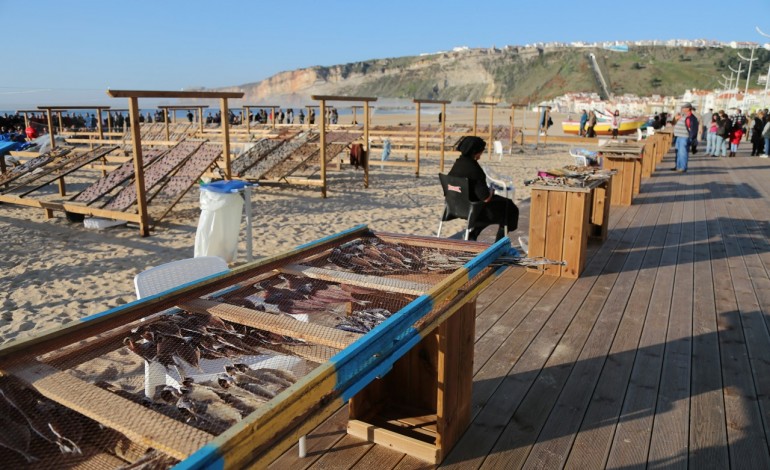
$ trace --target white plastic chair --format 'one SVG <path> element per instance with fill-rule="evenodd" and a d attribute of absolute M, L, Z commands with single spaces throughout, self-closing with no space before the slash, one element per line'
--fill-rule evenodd
<path fill-rule="evenodd" d="M 496 139 L 493 143 L 493 149 L 494 155 L 498 156 L 498 161 L 501 161 L 503 156 L 503 146 L 501 141 L 497 140 Z"/>
<path fill-rule="evenodd" d="M 492 186 L 497 191 L 502 191 L 505 197 L 513 200 L 515 196 L 515 188 L 512 177 L 504 176 L 497 173 L 484 164 L 483 168 L 487 179 L 487 184 Z"/>
<path fill-rule="evenodd" d="M 214 256 L 207 256 L 180 260 L 153 267 L 135 276 L 134 281 L 136 293 L 138 299 L 161 293 L 188 283 L 199 280 L 211 275 L 221 273 L 229 270 L 227 263 L 221 258 Z M 166 370 L 164 366 L 156 362 L 145 362 L 145 395 L 149 398 L 153 397 L 157 385 L 166 384 Z"/>
<path fill-rule="evenodd" d="M 139 299 L 175 288 L 184 284 L 204 278 L 208 276 L 224 272 L 230 270 L 227 264 L 222 258 L 214 256 L 203 256 L 175 261 L 151 268 L 135 276 L 134 281 L 137 298 Z"/>
<path fill-rule="evenodd" d="M 590 151 L 586 149 L 578 148 L 570 148 L 569 153 L 573 158 L 576 166 L 589 166 L 589 160 L 596 161 L 598 157 L 597 153 Z"/>

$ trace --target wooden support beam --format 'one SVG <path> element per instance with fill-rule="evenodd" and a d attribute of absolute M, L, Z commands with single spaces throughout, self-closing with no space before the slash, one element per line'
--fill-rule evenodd
<path fill-rule="evenodd" d="M 365 100 L 364 105 L 364 143 L 366 151 L 366 156 L 364 164 L 364 188 L 369 188 L 369 162 L 371 157 L 370 138 L 369 132 L 370 124 L 370 109 L 369 102 Z"/>
<path fill-rule="evenodd" d="M 476 136 L 477 134 L 477 124 L 478 106 L 475 102 L 473 105 L 473 135 Z"/>
<path fill-rule="evenodd" d="M 420 157 L 420 148 L 421 126 L 421 106 L 420 102 L 416 102 L 416 131 L 415 138 L 416 136 L 415 145 L 416 156 L 415 163 L 415 177 L 419 179 Z"/>
<path fill-rule="evenodd" d="M 134 442 L 156 449 L 178 459 L 183 460 L 211 441 L 214 436 L 173 419 L 80 379 L 69 373 L 38 362 L 33 362 L 17 366 L 9 371 L 15 376 L 28 383 L 44 396 L 123 434 Z"/>
<path fill-rule="evenodd" d="M 320 169 L 322 185 L 322 198 L 327 198 L 326 172 L 326 117 L 325 119 L 326 111 L 326 104 L 325 99 L 321 99 L 319 112 L 320 114 L 319 133 L 320 141 Z"/>
<path fill-rule="evenodd" d="M 244 92 L 217 92 L 195 91 L 168 91 L 146 90 L 107 90 L 108 96 L 115 98 L 183 98 L 208 99 L 231 98 L 239 99 L 243 97 Z"/>
<path fill-rule="evenodd" d="M 150 232 L 149 219 L 145 187 L 144 172 L 141 141 L 141 130 L 138 117 L 139 111 L 138 98 L 132 96 L 129 100 L 129 109 L 130 121 L 133 149 L 133 157 L 135 181 L 139 219 L 139 226 L 140 236 L 144 237 L 149 236 Z"/>
<path fill-rule="evenodd" d="M 328 95 L 312 95 L 311 99 L 318 101 L 342 101 L 365 102 L 370 102 L 377 101 L 378 98 L 374 97 L 362 97 L 350 96 Z"/>
<path fill-rule="evenodd" d="M 0 195 L 0 202 L 30 207 L 37 207 L 49 211 L 51 215 L 53 210 L 91 216 L 109 218 L 131 222 L 138 223 L 140 219 L 138 214 L 134 214 L 97 208 L 70 203 L 63 203 L 38 200 L 30 198 L 23 198 L 13 195 Z"/>
<path fill-rule="evenodd" d="M 446 130 L 446 121 L 447 117 L 446 112 L 446 103 L 442 103 L 441 114 L 442 112 L 440 151 L 440 172 L 442 173 L 444 172 L 445 158 L 445 152 Z"/>
<path fill-rule="evenodd" d="M 195 299 L 180 303 L 178 308 L 197 313 L 210 313 L 224 320 L 268 331 L 273 333 L 307 341 L 312 343 L 339 349 L 344 349 L 363 335 L 299 321 L 288 316 L 276 315 L 212 300 Z"/>
<path fill-rule="evenodd" d="M 307 277 L 313 279 L 342 283 L 382 291 L 399 293 L 418 296 L 423 294 L 430 290 L 431 285 L 418 283 L 406 280 L 367 275 L 363 275 L 303 265 L 291 264 L 278 269 L 279 272 Z"/>
<path fill-rule="evenodd" d="M 223 153 L 225 169 L 225 175 L 226 179 L 231 179 L 232 175 L 231 171 L 230 150 L 229 121 L 229 111 L 227 97 L 220 98 L 221 117 L 223 140 Z"/>

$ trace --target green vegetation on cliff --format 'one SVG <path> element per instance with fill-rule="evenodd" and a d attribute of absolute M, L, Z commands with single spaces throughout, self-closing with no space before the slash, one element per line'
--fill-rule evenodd
<path fill-rule="evenodd" d="M 736 50 L 728 48 L 689 48 L 656 46 L 652 47 L 632 47 L 625 53 L 599 49 L 564 48 L 560 49 L 479 49 L 430 55 L 372 60 L 327 67 L 312 67 L 303 71 L 315 75 L 314 84 L 306 89 L 289 89 L 283 85 L 279 74 L 263 82 L 240 86 L 247 91 L 251 87 L 260 87 L 261 96 L 310 93 L 321 89 L 325 92 L 407 99 L 415 97 L 464 101 L 492 99 L 510 102 L 521 102 L 545 100 L 570 92 L 600 92 L 588 56 L 593 52 L 612 93 L 617 94 L 630 93 L 642 96 L 653 95 L 680 95 L 687 89 L 715 89 L 723 73 L 729 75 L 728 64 L 737 69 L 739 61 Z M 770 51 L 758 49 L 753 67 L 751 88 L 758 88 L 757 79 L 760 73 L 766 73 L 770 59 Z M 747 75 L 743 72 L 741 83 L 742 89 Z M 296 74 L 302 70 L 283 74 Z"/>

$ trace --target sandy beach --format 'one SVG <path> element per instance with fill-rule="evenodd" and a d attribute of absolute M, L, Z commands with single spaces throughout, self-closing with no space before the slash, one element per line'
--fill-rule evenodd
<path fill-rule="evenodd" d="M 193 189 L 154 231 L 151 237 L 141 238 L 134 227 L 123 226 L 100 231 L 86 230 L 82 225 L 69 223 L 60 212 L 47 221 L 42 210 L 8 205 L 0 205 L 0 231 L 3 235 L 0 284 L 0 343 L 41 333 L 45 330 L 135 300 L 133 277 L 145 269 L 178 259 L 192 257 L 196 229 L 200 213 L 197 189 Z M 366 224 L 374 230 L 434 236 L 443 206 L 443 199 L 436 175 L 439 171 L 438 156 L 422 157 L 421 178 L 416 179 L 411 169 L 387 167 L 382 171 L 376 162 L 380 155 L 374 154 L 372 159 L 370 188 L 363 189 L 361 172 L 348 167 L 329 173 L 329 198 L 321 199 L 318 190 L 295 187 L 260 187 L 253 192 L 254 240 L 255 257 L 269 256 L 359 224 Z M 534 176 L 538 170 L 572 163 L 565 146 L 549 145 L 546 149 L 517 148 L 501 162 L 484 156 L 481 161 L 499 173 L 511 176 L 515 182 L 517 203 L 527 200 L 530 194 L 523 181 Z M 373 120 L 374 124 L 411 123 L 415 117 L 412 113 Z M 96 177 L 68 178 L 68 187 L 71 194 L 83 188 Z M 442 236 L 449 236 L 463 229 L 463 220 L 446 223 Z M 245 243 L 242 235 L 236 264 L 245 263 Z M 447 166 L 457 157 L 457 152 L 447 152 Z M 495 228 L 490 226 L 482 237 L 494 237 Z M 54 196 L 56 187 L 50 186 L 44 190 Z M 463 122 L 470 116 L 463 113 Z M 479 125 L 487 124 L 479 118 Z"/>

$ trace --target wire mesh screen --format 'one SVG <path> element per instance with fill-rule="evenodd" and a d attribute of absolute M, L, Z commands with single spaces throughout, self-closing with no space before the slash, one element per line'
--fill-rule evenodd
<path fill-rule="evenodd" d="M 121 322 L 119 317 L 98 335 L 74 339 L 64 346 L 29 357 L 20 353 L 12 366 L 3 366 L 4 377 L 0 377 L 0 456 L 17 468 L 39 465 L 61 468 L 79 465 L 85 461 L 102 468 L 166 468 L 185 458 L 268 403 L 286 398 L 285 390 L 355 343 L 361 353 L 339 370 L 340 382 L 354 380 L 367 371 L 379 353 L 411 341 L 417 322 L 427 322 L 445 308 L 447 301 L 420 303 L 426 292 L 477 255 L 482 246 L 460 242 L 443 242 L 440 246 L 428 240 L 364 234 L 350 241 L 320 244 L 277 262 L 234 273 L 232 283 L 192 289 L 170 309 L 149 309 L 143 319 Z M 376 336 L 373 341 L 356 342 L 368 333 Z M 372 331 L 386 321 L 389 327 Z M 474 279 L 459 290 L 469 289 Z"/>

